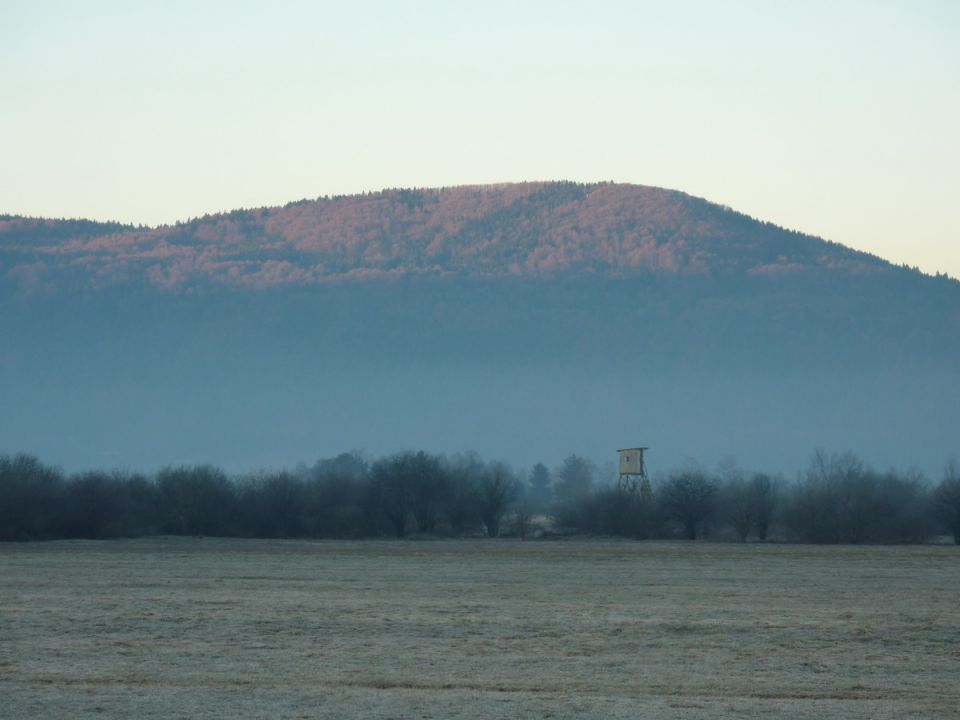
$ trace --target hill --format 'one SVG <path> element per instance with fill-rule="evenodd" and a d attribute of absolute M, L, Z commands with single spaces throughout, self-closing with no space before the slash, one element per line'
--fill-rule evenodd
<path fill-rule="evenodd" d="M 237 211 L 158 228 L 7 217 L 0 218 L 0 266 L 7 282 L 42 283 L 45 278 L 79 277 L 98 286 L 133 282 L 175 288 L 207 284 L 258 288 L 388 276 L 539 277 L 586 274 L 611 277 L 630 277 L 647 274 L 743 273 L 765 277 L 833 269 L 858 274 L 892 272 L 889 263 L 843 246 L 789 231 L 679 192 L 641 186 L 606 184 L 528 183 L 425 190 L 390 190 L 364 195 L 301 201 L 281 207 Z"/>
<path fill-rule="evenodd" d="M 149 468 L 165 462 L 214 461 L 233 469 L 296 462 L 364 446 L 377 454 L 410 446 L 445 452 L 472 449 L 527 465 L 541 459 L 550 465 L 574 450 L 604 462 L 613 448 L 641 442 L 650 446 L 654 469 L 695 457 L 710 463 L 732 454 L 748 465 L 793 471 L 816 446 L 855 450 L 876 464 L 919 465 L 933 475 L 948 455 L 959 453 L 954 410 L 960 400 L 960 282 L 930 277 L 828 241 L 792 232 L 679 192 L 614 184 L 526 183 L 431 190 L 394 190 L 208 216 L 171 226 L 140 228 L 116 224 L 0 217 L 0 390 L 9 412 L 0 417 L 0 451 L 30 450 L 73 467 L 117 464 Z"/>

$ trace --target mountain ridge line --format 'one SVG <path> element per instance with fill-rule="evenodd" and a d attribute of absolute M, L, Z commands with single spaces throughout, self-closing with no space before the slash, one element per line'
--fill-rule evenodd
<path fill-rule="evenodd" d="M 359 194 L 304 199 L 277 206 L 234 210 L 153 228 L 87 220 L 59 220 L 0 215 L 0 277 L 29 288 L 68 277 L 90 286 L 143 283 L 171 290 L 212 284 L 256 288 L 407 276 L 532 277 L 739 274 L 774 277 L 826 271 L 857 275 L 907 271 L 921 273 L 835 242 L 780 227 L 683 192 L 643 185 L 533 181 L 433 188 L 391 188 Z"/>

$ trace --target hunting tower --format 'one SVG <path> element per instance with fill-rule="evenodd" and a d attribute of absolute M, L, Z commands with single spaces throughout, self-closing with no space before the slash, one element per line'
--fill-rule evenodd
<path fill-rule="evenodd" d="M 619 449 L 619 485 L 621 489 L 631 493 L 639 493 L 646 497 L 650 497 L 652 493 L 644 461 L 644 451 L 649 448 L 642 447 Z"/>

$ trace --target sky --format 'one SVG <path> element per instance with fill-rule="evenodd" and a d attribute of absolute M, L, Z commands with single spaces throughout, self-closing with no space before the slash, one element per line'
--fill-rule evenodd
<path fill-rule="evenodd" d="M 236 208 L 270 206 L 298 199 L 382 189 L 532 180 L 618 181 L 679 189 L 767 220 L 932 272 L 960 273 L 960 2 L 936 0 L 816 2 L 570 1 L 400 2 L 178 2 L 0 0 L 0 213 L 116 220 L 154 225 Z"/>

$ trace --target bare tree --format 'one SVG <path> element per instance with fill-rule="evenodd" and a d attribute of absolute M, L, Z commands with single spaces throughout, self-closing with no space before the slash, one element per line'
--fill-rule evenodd
<path fill-rule="evenodd" d="M 447 463 L 446 470 L 449 480 L 449 488 L 444 497 L 444 509 L 452 534 L 459 536 L 474 533 L 479 524 L 478 511 L 478 486 L 484 470 L 484 463 L 474 452 L 456 456 Z"/>
<path fill-rule="evenodd" d="M 745 543 L 755 524 L 754 509 L 751 494 L 751 488 L 741 476 L 727 480 L 721 488 L 719 503 L 723 517 L 733 528 L 739 541 Z"/>
<path fill-rule="evenodd" d="M 63 490 L 64 480 L 62 472 L 55 468 L 43 465 L 36 457 L 23 454 L 12 456 L 0 456 L 0 540 L 25 540 L 51 537 L 56 534 L 56 517 Z"/>
<path fill-rule="evenodd" d="M 516 502 L 513 517 L 517 534 L 521 540 L 525 540 L 529 535 L 532 528 L 532 523 L 534 515 L 532 503 L 525 497 L 523 497 Z"/>
<path fill-rule="evenodd" d="M 263 534 L 272 537 L 296 537 L 302 535 L 307 523 L 305 516 L 306 502 L 306 488 L 303 481 L 286 471 L 261 474 L 259 478 L 259 490 L 260 512 L 265 525 Z"/>
<path fill-rule="evenodd" d="M 858 542 L 863 534 L 866 517 L 866 498 L 869 488 L 864 481 L 864 468 L 862 462 L 851 453 L 829 454 L 819 448 L 814 453 L 805 476 L 794 485 L 786 517 L 787 523 L 804 541 L 817 543 Z"/>
<path fill-rule="evenodd" d="M 722 518 L 732 526 L 740 542 L 746 542 L 748 536 L 754 525 L 754 510 L 749 486 L 744 479 L 744 473 L 733 459 L 727 459 L 720 464 L 719 473 L 722 484 L 719 491 L 719 508 Z"/>
<path fill-rule="evenodd" d="M 234 518 L 236 506 L 236 489 L 221 469 L 209 465 L 163 468 L 157 475 L 157 482 L 161 517 L 165 531 L 177 534 L 208 535 L 229 535 L 234 529 Z"/>
<path fill-rule="evenodd" d="M 411 454 L 407 453 L 379 460 L 371 467 L 371 482 L 370 487 L 374 505 L 380 510 L 387 519 L 395 536 L 401 539 L 407 532 L 407 520 L 411 506 L 411 494 L 409 484 L 409 462 Z"/>
<path fill-rule="evenodd" d="M 762 541 L 766 541 L 773 520 L 777 505 L 779 501 L 781 484 L 780 480 L 763 473 L 755 473 L 750 481 L 749 492 L 751 507 L 751 514 L 758 539 Z"/>
<path fill-rule="evenodd" d="M 124 483 L 122 478 L 103 471 L 89 471 L 72 476 L 65 489 L 65 499 L 62 526 L 61 530 L 66 536 L 98 539 L 112 536 L 115 532 L 111 526 L 120 521 L 123 508 Z"/>
<path fill-rule="evenodd" d="M 480 478 L 477 495 L 479 515 L 484 526 L 488 537 L 496 537 L 499 533 L 500 525 L 504 516 L 508 510 L 518 491 L 518 483 L 511 470 L 505 464 L 496 462 L 490 464 Z"/>
<path fill-rule="evenodd" d="M 788 526 L 804 541 L 822 543 L 906 542 L 922 540 L 926 535 L 926 487 L 919 476 L 901 475 L 893 471 L 881 474 L 869 469 L 852 453 L 828 455 L 821 450 L 814 454 L 808 473 L 794 486 L 785 509 L 785 518 Z"/>
<path fill-rule="evenodd" d="M 365 512 L 364 495 L 364 476 L 352 476 L 337 470 L 320 474 L 310 481 L 307 486 L 307 502 L 308 534 L 317 537 L 351 537 L 372 533 L 376 525 L 376 518 L 369 518 Z"/>
<path fill-rule="evenodd" d="M 951 533 L 956 544 L 960 544 L 960 467 L 954 459 L 947 463 L 942 480 L 934 491 L 932 497 L 934 512 L 937 518 L 943 522 Z"/>
<path fill-rule="evenodd" d="M 655 534 L 656 524 L 656 510 L 654 500 L 642 493 L 632 492 L 624 488 L 607 486 L 599 489 L 583 502 L 578 529 L 593 533 L 643 539 L 648 538 Z"/>
<path fill-rule="evenodd" d="M 681 523 L 686 537 L 691 540 L 696 539 L 704 523 L 712 517 L 715 509 L 717 490 L 716 485 L 708 479 L 704 473 L 698 470 L 687 470 L 677 474 L 672 475 L 659 491 L 659 499 L 665 515 Z"/>
<path fill-rule="evenodd" d="M 311 479 L 321 479 L 331 477 L 348 478 L 352 480 L 361 481 L 367 477 L 370 467 L 369 461 L 363 451 L 356 450 L 347 453 L 343 453 L 331 458 L 324 458 L 317 461 L 310 469 L 305 471 Z"/>
<path fill-rule="evenodd" d="M 424 533 L 435 533 L 439 514 L 449 487 L 448 477 L 443 467 L 438 459 L 421 451 L 407 458 L 405 471 L 408 475 L 407 481 L 410 492 L 411 511 L 417 524 L 418 531 Z"/>

